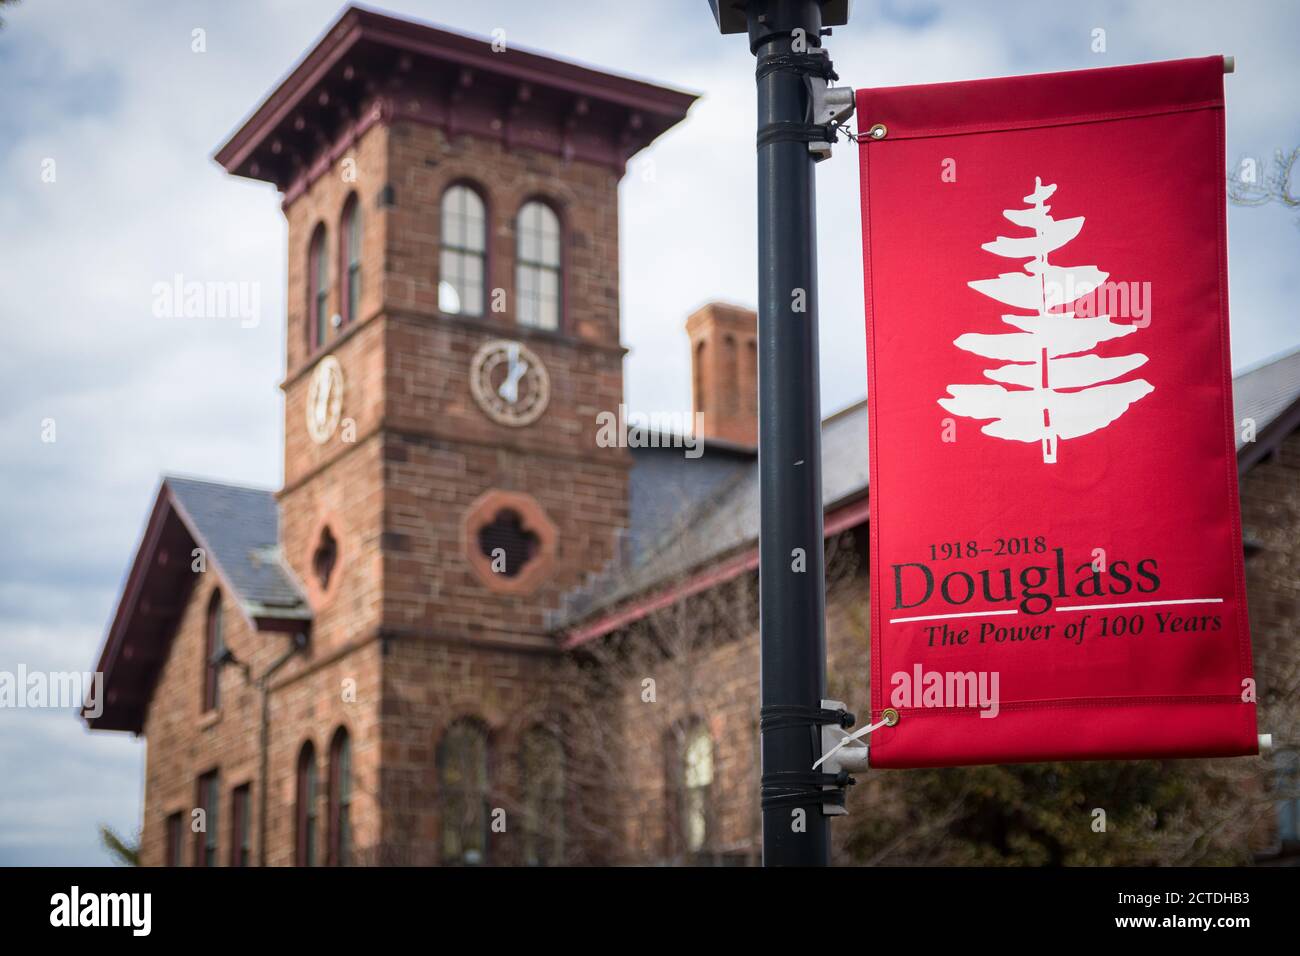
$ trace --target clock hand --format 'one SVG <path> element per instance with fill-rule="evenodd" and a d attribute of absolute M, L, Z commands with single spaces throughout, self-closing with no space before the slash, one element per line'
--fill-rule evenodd
<path fill-rule="evenodd" d="M 508 359 L 509 363 L 506 377 L 498 391 L 499 395 L 510 404 L 514 404 L 518 399 L 518 384 L 528 369 L 528 363 L 519 359 L 519 350 L 517 345 L 511 345 L 508 350 Z"/>
<path fill-rule="evenodd" d="M 326 374 L 322 379 L 317 391 L 315 417 L 318 423 L 323 423 L 328 406 L 328 401 L 330 382 L 330 377 Z"/>

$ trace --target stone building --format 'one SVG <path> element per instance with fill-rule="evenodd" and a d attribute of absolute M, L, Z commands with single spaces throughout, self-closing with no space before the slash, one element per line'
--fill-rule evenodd
<path fill-rule="evenodd" d="M 611 447 L 597 439 L 599 415 L 620 409 L 623 391 L 618 305 L 618 185 L 628 158 L 685 117 L 694 96 L 350 7 L 215 156 L 230 173 L 275 184 L 288 222 L 284 487 L 272 492 L 180 477 L 163 478 L 101 652 L 105 705 L 91 728 L 142 734 L 148 743 L 141 855 L 147 865 L 530 864 L 675 861 L 752 862 L 758 860 L 756 336 L 753 312 L 714 302 L 686 320 L 696 411 L 703 412 L 706 453 L 693 459 L 666 439 L 649 447 Z M 1259 435 L 1240 452 L 1255 633 L 1294 633 L 1300 512 L 1300 353 L 1237 380 L 1238 417 L 1254 417 Z M 823 432 L 832 695 L 862 706 L 868 699 L 865 526 L 868 519 L 865 404 L 827 418 Z"/>

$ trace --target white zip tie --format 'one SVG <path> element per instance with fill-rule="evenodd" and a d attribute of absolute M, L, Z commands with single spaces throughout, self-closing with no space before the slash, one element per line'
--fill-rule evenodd
<path fill-rule="evenodd" d="M 889 718 L 883 718 L 876 723 L 868 725 L 850 734 L 846 732 L 844 738 L 835 745 L 831 750 L 824 754 L 811 766 L 814 771 L 824 762 L 848 744 L 877 730 L 890 724 Z"/>

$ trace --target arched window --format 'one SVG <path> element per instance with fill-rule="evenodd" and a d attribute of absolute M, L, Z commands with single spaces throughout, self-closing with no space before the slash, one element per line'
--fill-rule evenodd
<path fill-rule="evenodd" d="M 345 203 L 340 228 L 340 276 L 342 284 L 340 295 L 341 321 L 345 325 L 359 318 L 359 309 L 361 286 L 361 218 L 356 194 L 352 193 Z"/>
<path fill-rule="evenodd" d="M 319 348 L 326 341 L 329 323 L 328 308 L 328 294 L 329 274 L 327 248 L 327 236 L 324 224 L 319 224 L 313 233 L 309 249 L 308 278 L 309 299 L 308 304 L 308 318 L 309 344 L 312 349 Z"/>
<path fill-rule="evenodd" d="M 711 795 L 714 772 L 713 759 L 713 745 L 707 727 L 698 723 L 687 732 L 682 758 L 682 836 L 686 849 L 691 853 L 696 853 L 704 849 L 707 844 L 712 816 Z"/>
<path fill-rule="evenodd" d="M 318 778 L 314 748 L 311 741 L 306 741 L 300 751 L 297 767 L 296 808 L 296 841 L 295 863 L 299 866 L 315 866 L 317 862 L 317 812 Z"/>
<path fill-rule="evenodd" d="M 517 222 L 517 279 L 516 284 L 517 320 L 522 325 L 554 330 L 559 328 L 561 292 L 561 234 L 558 217 L 550 207 L 539 201 L 530 201 L 521 208 Z"/>
<path fill-rule="evenodd" d="M 340 727 L 336 732 L 331 744 L 330 753 L 328 816 L 329 824 L 328 864 L 334 866 L 348 866 L 351 861 L 352 833 L 351 807 L 352 791 L 352 776 L 350 740 L 346 728 Z"/>
<path fill-rule="evenodd" d="M 563 745 L 559 737 L 547 728 L 538 726 L 530 729 L 523 736 L 520 753 L 522 791 L 524 795 L 524 862 L 528 865 L 557 865 L 563 862 L 565 831 L 565 757 Z"/>
<path fill-rule="evenodd" d="M 486 217 L 484 204 L 480 195 L 467 185 L 457 184 L 447 189 L 443 196 L 441 207 L 441 242 L 438 305 L 440 312 L 451 315 L 481 316 L 483 312 L 486 251 Z"/>
<path fill-rule="evenodd" d="M 221 660 L 225 652 L 223 629 L 223 613 L 220 589 L 215 589 L 208 603 L 205 632 L 204 673 L 202 708 L 204 712 L 218 709 L 220 705 L 220 679 Z"/>
<path fill-rule="evenodd" d="M 442 861 L 448 864 L 479 864 L 486 860 L 488 816 L 488 752 L 486 731 L 476 720 L 460 720 L 450 726 L 439 745 L 437 757 L 442 813 Z"/>
<path fill-rule="evenodd" d="M 197 779 L 197 790 L 196 809 L 201 810 L 205 828 L 195 832 L 195 849 L 194 866 L 213 867 L 218 866 L 219 807 L 220 785 L 219 770 L 213 769 Z"/>

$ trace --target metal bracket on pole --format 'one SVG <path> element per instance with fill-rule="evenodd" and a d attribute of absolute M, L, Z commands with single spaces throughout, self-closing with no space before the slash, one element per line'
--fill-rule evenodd
<path fill-rule="evenodd" d="M 811 124 L 836 127 L 854 114 L 854 90 L 850 87 L 832 87 L 825 78 L 807 75 L 810 97 Z M 831 156 L 832 144 L 827 142 L 808 142 L 808 149 L 816 161 L 820 161 Z"/>
<path fill-rule="evenodd" d="M 868 770 L 868 745 L 862 744 L 842 747 L 835 749 L 846 733 L 840 726 L 833 724 L 823 724 L 820 729 L 821 751 L 824 755 L 834 750 L 834 754 L 827 758 L 821 768 L 824 772 L 836 774 L 842 771 L 853 773 L 862 773 Z M 822 808 L 823 815 L 829 816 L 848 814 L 847 808 L 841 804 L 823 803 Z M 847 707 L 844 702 L 826 699 L 822 699 L 821 705 L 824 710 L 843 710 Z M 824 790 L 835 790 L 840 788 L 828 785 Z"/>

